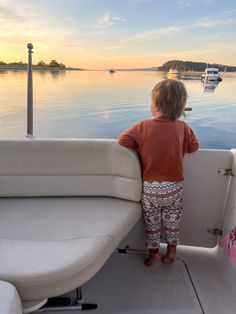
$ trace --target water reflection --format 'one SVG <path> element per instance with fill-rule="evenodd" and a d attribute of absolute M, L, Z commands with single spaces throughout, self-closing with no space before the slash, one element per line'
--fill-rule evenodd
<path fill-rule="evenodd" d="M 5 70 L 1 69 L 0 71 L 0 75 L 4 75 L 8 73 L 8 70 Z"/>
<path fill-rule="evenodd" d="M 37 72 L 38 76 L 41 76 L 39 77 L 44 78 L 48 76 L 49 74 L 52 78 L 52 79 L 56 80 L 66 75 L 66 71 L 54 70 L 41 70 Z"/>
<path fill-rule="evenodd" d="M 115 72 L 111 72 L 109 71 L 110 78 L 111 76 L 112 78 L 115 74 Z"/>
<path fill-rule="evenodd" d="M 215 90 L 219 83 L 218 81 L 203 81 L 202 84 L 204 93 L 214 93 Z"/>
<path fill-rule="evenodd" d="M 72 137 L 117 138 L 121 132 L 140 120 L 150 118 L 151 89 L 157 83 L 163 79 L 160 72 L 129 72 L 117 71 L 113 76 L 106 71 L 63 71 L 57 72 L 41 71 L 34 71 L 34 131 L 36 137 Z M 223 80 L 220 84 L 202 85 L 199 80 L 183 80 L 189 96 L 187 106 L 194 109 L 183 119 L 192 126 L 200 139 L 201 147 L 208 148 L 231 148 L 236 147 L 235 137 L 236 131 L 236 75 L 232 74 Z M 27 70 L 16 73 L 10 71 L 0 75 L 0 138 L 24 137 L 26 132 L 26 100 Z"/>

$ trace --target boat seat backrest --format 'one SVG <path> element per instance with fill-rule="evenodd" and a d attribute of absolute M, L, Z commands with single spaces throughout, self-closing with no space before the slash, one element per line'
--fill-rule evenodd
<path fill-rule="evenodd" d="M 112 140 L 81 140 L 77 139 L 63 140 L 34 140 L 18 140 L 0 141 L 0 197 L 35 196 L 109 196 L 136 201 L 139 201 L 141 197 L 141 182 L 140 167 L 137 155 L 132 151 L 122 147 Z"/>

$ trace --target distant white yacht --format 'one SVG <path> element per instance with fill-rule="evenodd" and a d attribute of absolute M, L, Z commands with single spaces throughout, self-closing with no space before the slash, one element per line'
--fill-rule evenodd
<path fill-rule="evenodd" d="M 204 73 L 201 77 L 202 81 L 218 81 L 216 82 L 222 81 L 222 78 L 220 76 L 219 69 L 217 68 L 206 68 Z"/>

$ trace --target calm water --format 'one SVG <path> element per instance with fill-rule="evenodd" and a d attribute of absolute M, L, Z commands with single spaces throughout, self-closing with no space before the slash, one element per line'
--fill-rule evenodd
<path fill-rule="evenodd" d="M 118 72 L 111 74 L 107 72 L 85 71 L 70 71 L 63 73 L 38 72 L 34 73 L 34 132 L 36 137 L 60 137 L 117 138 L 120 133 L 141 119 L 149 118 L 150 91 L 154 84 L 162 79 L 161 73 L 153 72 Z M 193 108 L 192 112 L 187 113 L 187 117 L 183 118 L 193 128 L 200 139 L 202 148 L 236 148 L 236 74 L 228 74 L 217 87 L 204 89 L 200 81 L 184 80 L 189 96 L 187 105 Z M 26 131 L 26 72 L 0 72 L 0 115 L 1 119 L 0 138 L 24 138 Z"/>

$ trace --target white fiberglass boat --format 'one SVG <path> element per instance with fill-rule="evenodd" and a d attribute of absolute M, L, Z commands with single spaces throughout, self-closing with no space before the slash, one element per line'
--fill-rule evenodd
<path fill-rule="evenodd" d="M 181 228 L 181 246 L 179 246 L 177 261 L 172 265 L 165 265 L 160 262 L 155 266 L 146 269 L 143 263 L 146 253 L 143 225 L 140 206 L 141 188 L 140 166 L 135 153 L 118 145 L 114 140 L 48 139 L 29 139 L 0 141 L 0 279 L 15 286 L 22 302 L 24 312 L 60 310 L 60 313 L 67 314 L 69 310 L 92 309 L 91 314 L 154 314 L 235 314 L 236 304 L 236 273 L 230 263 L 219 241 L 223 237 L 236 225 L 236 150 L 201 150 L 185 157 L 184 164 L 185 182 L 183 218 Z M 13 294 L 9 295 L 9 287 L 3 286 L 3 292 L 0 288 L 0 305 L 6 303 L 8 297 L 15 298 Z M 68 292 L 67 306 L 59 307 L 65 299 L 50 299 Z M 54 302 L 54 308 L 41 307 L 49 300 L 48 306 Z M 21 312 L 2 311 L 1 314 L 17 314 Z M 74 290 L 82 285 L 83 297 L 80 288 L 75 295 Z M 165 251 L 166 246 L 163 242 L 161 252 Z M 14 301 L 19 304 L 18 297 Z"/>
<path fill-rule="evenodd" d="M 218 68 L 206 68 L 204 73 L 201 77 L 202 81 L 222 81 L 222 79 L 220 75 L 219 70 Z"/>

